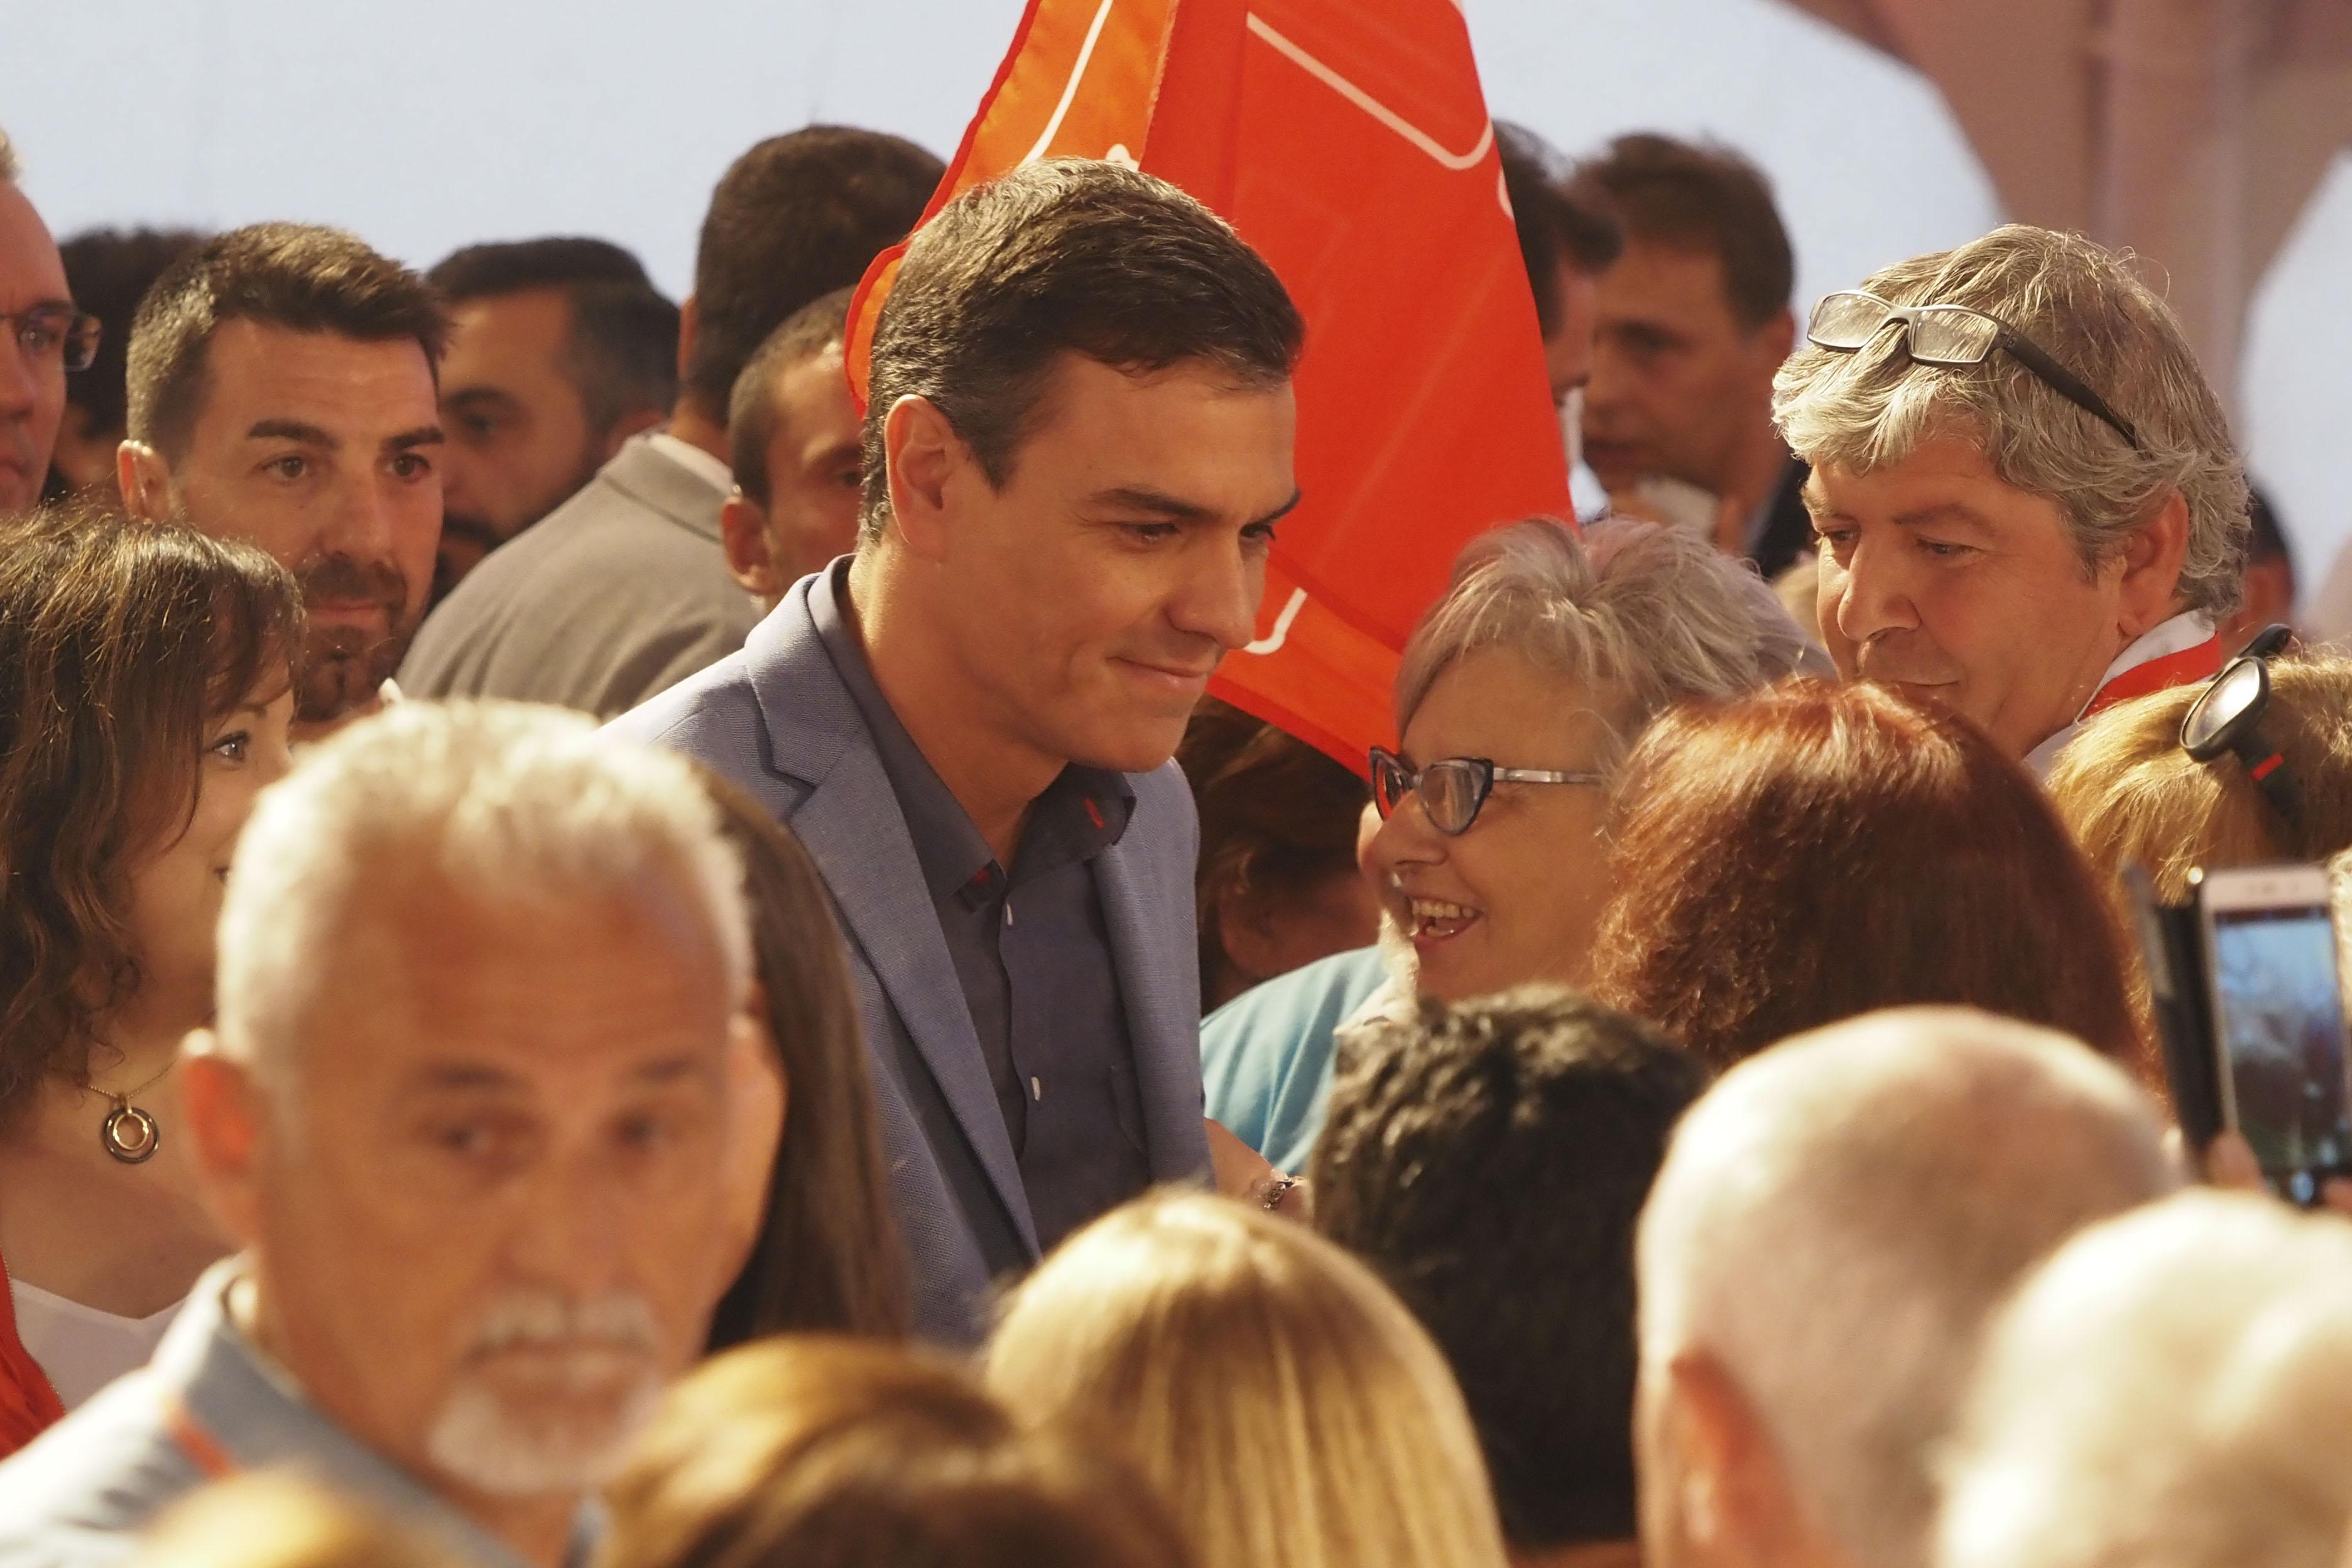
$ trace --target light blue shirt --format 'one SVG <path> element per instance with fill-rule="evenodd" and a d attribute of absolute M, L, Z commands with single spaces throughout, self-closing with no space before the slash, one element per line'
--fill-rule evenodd
<path fill-rule="evenodd" d="M 1390 978 L 1379 947 L 1370 946 L 1326 958 L 1254 987 L 1212 1013 L 1201 1026 L 1206 1113 L 1285 1173 L 1300 1173 L 1324 1122 L 1333 1076 L 1336 1033 Z"/>
<path fill-rule="evenodd" d="M 233 1323 L 226 1300 L 239 1268 L 232 1258 L 201 1279 L 148 1366 L 125 1376 L 0 1465 L 0 1568 L 102 1568 L 131 1557 L 143 1531 L 171 1504 L 226 1473 L 289 1466 L 418 1532 L 466 1568 L 532 1568 L 524 1558 L 418 1480 L 362 1445 L 300 1395 L 285 1373 L 268 1366 Z M 584 1562 L 595 1531 L 595 1510 L 585 1506 L 569 1558 Z"/>

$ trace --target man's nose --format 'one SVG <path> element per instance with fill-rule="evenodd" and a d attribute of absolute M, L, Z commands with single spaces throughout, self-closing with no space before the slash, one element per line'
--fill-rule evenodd
<path fill-rule="evenodd" d="M 1825 621 L 1832 621 L 1840 637 L 1858 647 L 1886 632 L 1916 629 L 1920 622 L 1906 578 L 1878 541 L 1859 544 L 1843 565 L 1824 555 L 1821 565 L 1820 603 Z"/>
<path fill-rule="evenodd" d="M 356 477 L 337 496 L 323 543 L 328 552 L 346 554 L 362 562 L 384 559 L 392 555 L 395 534 L 394 508 L 383 482 L 370 475 Z"/>
<path fill-rule="evenodd" d="M 1244 647 L 1255 639 L 1255 621 L 1265 585 L 1265 555 L 1250 552 L 1237 542 L 1194 552 L 1198 558 L 1171 608 L 1170 618 L 1178 630 L 1213 640 L 1222 653 Z"/>
<path fill-rule="evenodd" d="M 575 1161 L 550 1160 L 537 1174 L 524 1201 L 516 1205 L 516 1225 L 507 1253 L 509 1263 L 523 1278 L 585 1297 L 610 1289 L 621 1274 L 620 1226 L 614 1222 L 618 1195 L 611 1180 Z"/>

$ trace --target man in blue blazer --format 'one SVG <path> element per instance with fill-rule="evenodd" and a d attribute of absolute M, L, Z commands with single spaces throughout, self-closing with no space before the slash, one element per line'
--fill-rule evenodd
<path fill-rule="evenodd" d="M 913 1267 L 918 1331 L 950 1343 L 978 1338 L 991 1280 L 1027 1266 L 1077 1226 L 1157 1182 L 1205 1177 L 1192 887 L 1197 833 L 1188 790 L 1170 758 L 1217 661 L 1251 638 L 1274 523 L 1295 504 L 1291 375 L 1303 335 L 1299 317 L 1272 270 L 1216 216 L 1170 185 L 1111 163 L 1049 160 L 962 195 L 917 234 L 880 316 L 872 350 L 858 552 L 796 584 L 737 654 L 614 722 L 621 731 L 685 751 L 765 799 L 814 855 L 840 911 L 877 1085 L 897 1211 Z"/>

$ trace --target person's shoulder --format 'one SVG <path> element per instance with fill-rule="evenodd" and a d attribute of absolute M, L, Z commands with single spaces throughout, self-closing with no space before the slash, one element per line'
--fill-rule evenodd
<path fill-rule="evenodd" d="M 754 738 L 759 722 L 759 703 L 752 686 L 750 655 L 740 648 L 614 717 L 604 726 L 607 734 L 703 756 L 706 750 L 735 737 Z"/>
<path fill-rule="evenodd" d="M 129 1557 L 142 1531 L 163 1508 L 203 1483 L 203 1474 L 170 1437 L 163 1420 L 163 1398 L 147 1375 L 135 1373 L 113 1384 L 0 1465 L 0 1568 L 94 1568 Z"/>
<path fill-rule="evenodd" d="M 1376 944 L 1331 955 L 1260 984 L 1213 1011 L 1202 1024 L 1204 1054 L 1214 1043 L 1221 1048 L 1250 1042 L 1279 1042 L 1318 1033 L 1328 1036 L 1385 982 L 1388 971 Z"/>

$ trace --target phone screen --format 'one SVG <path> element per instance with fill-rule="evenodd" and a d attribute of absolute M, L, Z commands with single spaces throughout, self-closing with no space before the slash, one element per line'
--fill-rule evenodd
<path fill-rule="evenodd" d="M 2216 1004 L 2237 1124 L 2265 1172 L 2293 1181 L 2303 1173 L 2352 1166 L 2352 1104 L 2347 1104 L 2344 1014 L 2334 929 L 2326 906 L 2216 910 L 2211 917 Z"/>

